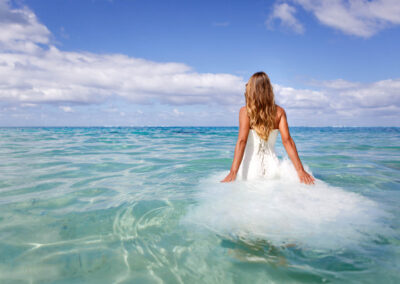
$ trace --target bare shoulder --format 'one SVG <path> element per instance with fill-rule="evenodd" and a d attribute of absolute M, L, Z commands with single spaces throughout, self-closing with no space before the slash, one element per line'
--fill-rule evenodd
<path fill-rule="evenodd" d="M 277 117 L 279 117 L 279 119 L 282 115 L 286 114 L 285 109 L 278 105 L 276 105 L 277 113 Z"/>
<path fill-rule="evenodd" d="M 239 113 L 239 117 L 245 118 L 249 116 L 247 114 L 247 110 L 246 106 L 242 106 L 244 107 L 241 107 Z"/>
<path fill-rule="evenodd" d="M 247 109 L 246 106 L 244 106 L 240 108 L 239 115 L 239 124 L 245 124 L 249 126 L 250 124 L 250 120 L 247 113 Z"/>
<path fill-rule="evenodd" d="M 280 106 L 276 105 L 276 111 L 277 109 L 276 116 L 277 124 L 279 125 L 280 122 L 283 117 L 286 117 L 286 113 L 284 109 L 285 108 L 283 108 Z"/>

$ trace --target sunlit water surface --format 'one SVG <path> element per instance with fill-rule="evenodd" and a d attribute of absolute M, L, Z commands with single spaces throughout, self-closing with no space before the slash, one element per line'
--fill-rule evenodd
<path fill-rule="evenodd" d="M 330 188 L 325 192 L 300 194 L 282 185 L 265 185 L 265 193 L 246 193 L 246 183 L 219 184 L 218 179 L 227 173 L 231 165 L 238 128 L 189 127 L 190 128 L 0 128 L 0 283 L 287 283 L 330 283 L 335 282 L 400 283 L 400 193 L 400 128 L 292 128 L 292 133 L 302 159 L 316 178 Z M 354 209 L 355 221 L 349 214 L 348 222 L 322 219 L 341 206 Z M 278 138 L 277 152 L 282 159 L 286 154 Z M 246 207 L 250 209 L 251 220 L 245 218 Z"/>

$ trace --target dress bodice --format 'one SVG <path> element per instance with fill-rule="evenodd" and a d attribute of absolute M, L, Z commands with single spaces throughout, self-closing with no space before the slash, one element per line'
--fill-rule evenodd
<path fill-rule="evenodd" d="M 273 129 L 270 133 L 268 139 L 269 140 L 265 140 L 260 137 L 259 136 L 254 129 L 250 129 L 246 146 L 249 144 L 249 147 L 253 146 L 258 150 L 256 151 L 266 154 L 268 153 L 273 154 L 275 153 L 275 145 L 277 137 L 278 131 L 279 133 L 278 129 Z"/>
<path fill-rule="evenodd" d="M 259 137 L 255 130 L 250 129 L 242 161 L 238 171 L 237 178 L 244 180 L 251 179 L 264 176 L 272 176 L 277 168 L 278 159 L 275 153 L 275 144 L 279 130 L 277 129 L 272 130 L 269 135 L 268 140 L 265 140 Z"/>

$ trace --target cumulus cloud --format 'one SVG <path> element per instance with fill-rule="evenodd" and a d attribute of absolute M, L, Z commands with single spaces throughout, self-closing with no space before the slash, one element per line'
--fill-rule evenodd
<path fill-rule="evenodd" d="M 283 3 L 277 4 L 276 7 L 285 7 L 289 11 L 295 9 L 287 3 L 299 6 L 311 13 L 323 24 L 348 34 L 367 38 L 372 36 L 381 30 L 392 26 L 400 24 L 400 1 L 396 0 L 375 0 L 371 1 L 363 0 L 287 0 Z M 292 18 L 294 12 L 288 14 L 286 23 L 290 23 L 294 21 L 295 25 L 300 25 L 294 17 Z M 276 12 L 275 8 L 271 15 L 272 18 Z M 276 18 L 282 18 L 274 16 Z"/>
<path fill-rule="evenodd" d="M 266 22 L 267 27 L 272 28 L 274 20 L 280 20 L 281 25 L 291 29 L 295 32 L 298 33 L 302 33 L 304 32 L 304 28 L 302 24 L 295 18 L 296 8 L 286 3 L 280 3 L 282 4 L 276 3 L 278 4 L 275 4 L 272 12 Z"/>
<path fill-rule="evenodd" d="M 2 51 L 6 50 L 28 52 L 33 52 L 38 51 L 39 48 L 37 44 L 48 44 L 49 42 L 50 33 L 46 26 L 39 23 L 35 14 L 25 6 L 18 9 L 11 9 L 7 0 L 0 0 L 0 47 Z"/>
<path fill-rule="evenodd" d="M 330 81 L 315 82 L 311 83 L 319 88 L 317 90 L 307 89 L 298 89 L 276 85 L 273 85 L 277 99 L 277 103 L 285 107 L 288 113 L 291 118 L 290 123 L 297 125 L 307 125 L 314 126 L 329 125 L 340 126 L 344 125 L 351 126 L 381 126 L 385 125 L 396 126 L 400 126 L 399 114 L 400 112 L 400 79 L 392 79 L 369 83 L 351 82 L 340 79 Z"/>
<path fill-rule="evenodd" d="M 278 97 L 284 105 L 290 108 L 299 108 L 304 109 L 308 108 L 315 109 L 323 109 L 329 112 L 337 112 L 352 109 L 356 111 L 363 109 L 370 110 L 374 108 L 382 110 L 384 108 L 400 108 L 400 79 L 393 79 L 383 80 L 371 83 L 350 82 L 342 79 L 337 80 L 317 82 L 312 84 L 319 86 L 319 90 L 299 89 L 284 87 L 277 85 L 274 87 Z"/>
<path fill-rule="evenodd" d="M 297 89 L 289 87 L 286 87 L 278 85 L 274 85 L 274 90 L 277 97 L 277 101 L 287 108 L 296 109 L 313 109 L 322 107 L 326 108 L 329 104 L 329 99 L 326 94 L 322 91 L 318 91 L 307 89 Z"/>
<path fill-rule="evenodd" d="M 228 74 L 199 73 L 192 71 L 190 67 L 184 64 L 176 63 L 160 63 L 118 54 L 101 55 L 90 53 L 81 53 L 61 51 L 51 45 L 48 50 L 43 50 L 37 55 L 22 53 L 0 53 L 0 83 L 3 87 L 0 91 L 0 99 L 4 101 L 15 101 L 36 103 L 40 102 L 55 103 L 71 102 L 76 103 L 99 103 L 114 95 L 119 96 L 136 103 L 150 103 L 155 101 L 172 104 L 221 103 L 229 104 L 235 102 L 235 94 L 241 93 L 244 83 L 240 77 Z"/>
<path fill-rule="evenodd" d="M 137 103 L 147 103 L 158 102 L 170 104 L 190 104 L 219 103 L 228 104 L 237 101 L 235 94 L 241 94 L 244 84 L 242 78 L 231 74 L 197 73 L 191 67 L 181 63 L 162 63 L 127 56 L 120 54 L 97 54 L 86 52 L 71 52 L 61 51 L 51 43 L 49 30 L 40 23 L 32 11 L 25 7 L 12 10 L 6 1 L 0 0 L 0 26 L 1 30 L 0 43 L 0 101 L 35 103 L 99 103 L 114 95 L 118 96 Z"/>
<path fill-rule="evenodd" d="M 335 93 L 337 98 L 335 101 L 332 97 L 332 102 L 331 104 L 332 108 L 341 110 L 357 108 L 371 109 L 372 108 L 380 109 L 385 108 L 400 108 L 400 79 L 391 79 L 387 80 L 384 80 L 368 84 L 359 84 L 355 87 L 346 87 L 336 88 Z M 340 85 L 342 82 L 339 82 Z"/>

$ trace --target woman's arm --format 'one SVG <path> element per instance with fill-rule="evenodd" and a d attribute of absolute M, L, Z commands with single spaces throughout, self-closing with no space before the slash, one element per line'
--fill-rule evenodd
<path fill-rule="evenodd" d="M 235 149 L 234 156 L 230 172 L 221 182 L 230 182 L 235 180 L 238 170 L 243 158 L 245 148 L 247 141 L 248 136 L 250 127 L 250 122 L 247 113 L 246 107 L 242 107 L 240 110 L 239 115 L 239 131 L 238 138 Z"/>
<path fill-rule="evenodd" d="M 287 119 L 285 111 L 281 107 L 282 113 L 279 123 L 279 130 L 281 134 L 282 142 L 298 174 L 300 181 L 306 184 L 314 184 L 314 178 L 304 170 L 304 169 L 298 154 L 295 143 L 290 134 L 288 126 Z"/>

